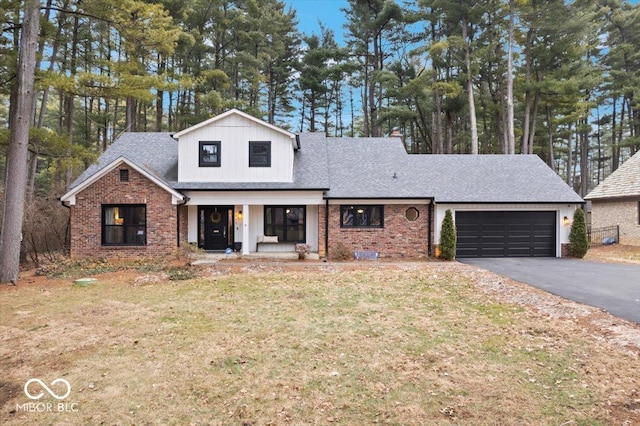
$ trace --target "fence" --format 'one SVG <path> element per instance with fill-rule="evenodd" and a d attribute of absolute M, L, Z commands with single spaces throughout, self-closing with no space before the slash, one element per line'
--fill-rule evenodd
<path fill-rule="evenodd" d="M 614 226 L 595 228 L 588 227 L 587 230 L 588 237 L 589 247 L 601 245 L 606 245 L 619 243 L 619 225 Z"/>

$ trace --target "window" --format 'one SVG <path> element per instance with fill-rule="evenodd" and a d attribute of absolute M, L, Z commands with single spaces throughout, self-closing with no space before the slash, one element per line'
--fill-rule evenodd
<path fill-rule="evenodd" d="M 416 207 L 411 207 L 406 210 L 405 215 L 406 219 L 409 221 L 416 221 L 419 217 L 419 211 Z"/>
<path fill-rule="evenodd" d="M 146 205 L 102 205 L 102 245 L 123 245 L 127 246 L 146 245 Z"/>
<path fill-rule="evenodd" d="M 271 141 L 249 141 L 249 167 L 271 167 Z"/>
<path fill-rule="evenodd" d="M 265 206 L 264 235 L 269 236 L 278 235 L 278 242 L 291 242 L 302 243 L 306 242 L 306 208 L 303 206 Z"/>
<path fill-rule="evenodd" d="M 221 141 L 201 141 L 199 144 L 199 167 L 220 167 L 221 163 L 220 158 L 220 153 Z"/>
<path fill-rule="evenodd" d="M 383 206 L 379 205 L 358 205 L 360 206 L 343 205 L 341 208 L 341 227 L 346 228 L 383 228 Z"/>
<path fill-rule="evenodd" d="M 638 201 L 638 225 L 640 225 L 640 201 Z"/>
<path fill-rule="evenodd" d="M 119 172 L 119 176 L 120 182 L 129 182 L 129 170 L 127 169 L 120 169 Z"/>

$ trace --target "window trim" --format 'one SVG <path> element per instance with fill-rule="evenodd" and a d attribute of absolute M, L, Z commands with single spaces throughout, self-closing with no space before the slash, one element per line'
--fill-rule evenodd
<path fill-rule="evenodd" d="M 199 141 L 199 152 L 198 150 L 199 167 L 221 167 L 221 141 Z M 203 147 L 206 145 L 213 145 L 217 146 L 217 161 L 213 162 L 204 161 L 203 156 Z"/>
<path fill-rule="evenodd" d="M 384 228 L 384 205 L 379 205 L 367 204 L 357 205 L 340 205 L 340 227 L 346 229 L 379 229 Z M 375 225 L 370 224 L 371 215 L 369 211 L 368 218 L 368 223 L 365 225 L 352 225 L 344 223 L 344 213 L 346 209 L 361 210 L 369 210 L 373 209 L 378 207 L 380 216 L 380 223 Z"/>
<path fill-rule="evenodd" d="M 249 141 L 249 167 L 271 167 L 271 141 Z M 253 154 L 252 147 L 255 146 L 263 146 L 267 148 L 266 158 L 266 162 L 256 162 L 256 161 L 252 154 Z"/>
<path fill-rule="evenodd" d="M 101 245 L 107 247 L 124 247 L 147 246 L 147 204 L 101 204 Z M 144 208 L 144 224 L 116 224 L 110 225 L 106 224 L 106 214 L 107 210 L 116 207 L 121 209 L 126 208 Z M 128 227 L 139 227 L 144 225 L 144 237 L 143 242 L 139 243 L 137 242 L 127 243 L 126 238 L 127 234 L 126 229 Z M 123 243 L 109 243 L 105 241 L 107 228 L 112 227 L 123 227 Z M 124 212 L 122 216 L 125 216 Z"/>
<path fill-rule="evenodd" d="M 307 210 L 305 205 L 265 205 L 263 212 L 263 231 L 264 235 L 268 235 L 267 232 L 268 220 L 267 222 L 268 213 L 268 209 L 283 209 L 283 217 L 287 216 L 286 215 L 286 209 L 298 208 L 302 208 L 303 224 L 303 236 L 302 240 L 292 239 L 287 238 L 287 226 L 286 222 L 281 225 L 272 224 L 271 226 L 282 226 L 284 238 L 280 239 L 279 238 L 279 242 L 292 243 L 306 243 L 307 238 Z"/>

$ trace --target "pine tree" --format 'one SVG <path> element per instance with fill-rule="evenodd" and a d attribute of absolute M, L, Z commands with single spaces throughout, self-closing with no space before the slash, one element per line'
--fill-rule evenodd
<path fill-rule="evenodd" d="M 578 258 L 582 258 L 586 255 L 588 248 L 588 244 L 587 233 L 584 214 L 582 209 L 577 209 L 574 213 L 572 226 L 571 227 L 569 238 L 569 245 L 570 255 Z"/>
<path fill-rule="evenodd" d="M 456 231 L 451 210 L 447 209 L 445 213 L 445 216 L 441 226 L 440 239 L 440 258 L 444 260 L 452 260 L 455 258 L 456 250 Z"/>

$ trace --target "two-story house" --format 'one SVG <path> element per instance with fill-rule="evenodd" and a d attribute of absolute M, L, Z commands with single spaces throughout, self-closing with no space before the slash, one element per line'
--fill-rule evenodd
<path fill-rule="evenodd" d="M 352 251 L 374 251 L 387 258 L 420 258 L 430 256 L 438 245 L 440 225 L 448 208 L 455 212 L 459 256 L 561 256 L 568 239 L 569 219 L 583 200 L 536 156 L 473 155 L 408 155 L 399 138 L 330 138 L 321 133 L 293 134 L 235 109 L 176 133 L 124 133 L 102 155 L 97 164 L 90 166 L 60 199 L 71 211 L 71 254 L 74 258 L 94 256 L 127 257 L 169 255 L 185 242 L 215 252 L 233 247 L 246 254 L 258 251 L 294 251 L 295 243 L 306 243 L 323 258 L 340 244 Z"/>

